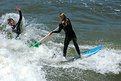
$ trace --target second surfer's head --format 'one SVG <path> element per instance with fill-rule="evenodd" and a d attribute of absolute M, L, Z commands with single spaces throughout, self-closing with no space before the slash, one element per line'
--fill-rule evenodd
<path fill-rule="evenodd" d="M 8 24 L 11 26 L 13 26 L 15 22 L 13 22 L 15 21 L 11 18 L 8 19 Z"/>

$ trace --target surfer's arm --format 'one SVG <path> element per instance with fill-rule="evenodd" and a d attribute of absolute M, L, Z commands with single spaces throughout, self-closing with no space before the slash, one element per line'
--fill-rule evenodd
<path fill-rule="evenodd" d="M 57 33 L 61 32 L 62 28 L 59 27 L 57 31 L 53 31 L 49 33 L 49 36 L 53 34 L 51 33 Z"/>
<path fill-rule="evenodd" d="M 20 34 L 21 33 L 20 26 L 22 19 L 22 13 L 19 6 L 17 6 L 17 9 L 19 13 L 19 19 L 17 24 L 16 25 L 17 34 Z"/>
<path fill-rule="evenodd" d="M 60 33 L 62 29 L 62 27 L 59 23 L 59 27 L 57 31 L 52 31 L 52 33 Z"/>
<path fill-rule="evenodd" d="M 22 13 L 20 9 L 21 8 L 17 8 L 17 9 L 19 12 L 19 19 L 16 25 L 15 25 L 11 28 L 14 29 L 17 27 L 17 29 L 20 25 L 22 18 Z"/>
<path fill-rule="evenodd" d="M 20 24 L 22 20 L 22 13 L 20 9 L 19 12 L 19 19 L 17 24 Z"/>
<path fill-rule="evenodd" d="M 49 33 L 49 36 L 53 34 L 51 33 L 60 33 L 63 28 L 61 24 L 59 24 L 59 28 L 56 30 Z"/>
<path fill-rule="evenodd" d="M 22 20 L 22 13 L 19 6 L 17 6 L 17 9 L 19 13 L 19 19 L 17 24 L 15 25 L 20 25 L 20 24 Z"/>

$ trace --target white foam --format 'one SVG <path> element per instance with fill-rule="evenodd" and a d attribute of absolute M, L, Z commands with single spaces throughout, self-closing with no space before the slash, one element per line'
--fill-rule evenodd
<path fill-rule="evenodd" d="M 7 43 L 5 46 L 4 42 L 3 44 L 1 43 L 0 54 L 1 54 L 0 57 L 0 76 L 1 78 L 2 76 L 1 81 L 36 81 L 41 80 L 46 81 L 45 77 L 45 73 L 41 70 L 42 66 L 38 66 L 36 63 L 31 60 L 31 59 L 33 55 L 28 54 L 29 52 L 29 48 L 27 46 L 23 45 L 24 44 L 20 41 L 16 40 L 12 40 L 0 39 L 2 41 L 0 42 L 6 41 Z"/>
<path fill-rule="evenodd" d="M 26 45 L 24 41 L 20 40 L 17 40 L 13 38 L 14 39 L 8 39 L 6 34 L 2 32 L 0 34 L 0 81 L 38 81 L 43 80 L 41 81 L 46 81 L 45 74 L 45 72 L 40 69 L 44 67 L 40 65 L 38 65 L 39 59 L 35 60 L 32 59 L 36 57 L 32 57 L 35 56 L 36 56 L 32 50 L 30 50 L 30 48 Z M 2 20 L 0 20 L 1 23 L 2 21 L 2 24 L 1 26 L 8 24 L 6 23 L 7 18 L 11 15 L 13 17 L 15 17 L 15 21 L 16 19 L 19 16 L 13 13 L 8 13 L 10 14 L 6 14 L 2 16 Z M 24 39 L 24 36 L 21 36 L 21 39 Z"/>
<path fill-rule="evenodd" d="M 12 39 L 8 39 L 6 34 L 0 33 L 0 73 L 0 81 L 46 81 L 46 77 L 45 79 L 46 74 L 42 69 L 44 64 L 45 65 L 53 67 L 58 68 L 60 68 L 61 67 L 66 69 L 67 68 L 78 68 L 84 70 L 92 70 L 98 73 L 104 74 L 107 73 L 113 73 L 118 74 L 121 70 L 120 66 L 121 60 L 121 50 L 110 49 L 106 48 L 106 46 L 96 54 L 90 57 L 80 60 L 80 59 L 73 62 L 65 63 L 60 63 L 58 62 L 65 61 L 65 57 L 64 59 L 62 55 L 63 47 L 63 43 L 56 43 L 52 41 L 50 41 L 46 44 L 43 44 L 41 45 L 37 48 L 33 48 L 31 49 L 25 44 L 27 40 L 33 38 L 37 39 L 41 39 L 43 35 L 45 35 L 49 33 L 50 32 L 43 29 L 47 27 L 42 24 L 36 24 L 34 23 L 30 24 L 26 23 L 25 30 L 25 32 L 19 37 L 22 39 L 15 40 L 14 38 Z M 80 45 L 79 47 L 82 49 L 91 49 L 97 46 L 93 45 L 95 46 L 85 45 Z M 3 21 L 1 20 L 3 24 L 4 26 L 7 21 L 4 22 L 4 18 Z M 1 18 L 7 17 L 5 19 L 9 18 L 8 17 L 8 15 L 3 15 L 5 16 Z M 74 47 L 73 44 L 70 44 L 69 47 Z M 15 14 L 11 13 L 12 15 L 16 16 Z M 58 37 L 62 38 L 64 37 L 58 36 Z M 38 28 L 39 26 L 39 29 L 35 29 Z M 26 20 L 25 22 L 27 22 Z"/>
<path fill-rule="evenodd" d="M 120 63 L 121 65 L 121 53 L 120 55 L 121 51 L 119 50 L 110 49 L 106 48 L 104 48 L 101 50 L 96 54 L 90 57 L 82 59 L 77 60 L 73 62 L 65 63 L 58 65 L 54 65 L 56 64 L 51 65 L 52 67 L 56 67 L 60 68 L 58 67 L 69 68 L 79 68 L 85 70 L 92 70 L 98 73 L 104 74 L 106 73 L 110 73 L 119 74 L 120 71 L 121 73 Z"/>

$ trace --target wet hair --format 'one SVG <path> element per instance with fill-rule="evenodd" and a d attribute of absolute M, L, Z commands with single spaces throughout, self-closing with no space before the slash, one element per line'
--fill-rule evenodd
<path fill-rule="evenodd" d="M 62 17 L 62 24 L 64 27 L 68 25 L 68 23 L 69 23 L 67 18 L 65 14 L 64 13 L 60 13 L 60 17 Z"/>
<path fill-rule="evenodd" d="M 66 19 L 66 15 L 64 13 L 60 13 L 60 17 L 62 17 L 62 21 L 65 21 Z"/>
<path fill-rule="evenodd" d="M 10 18 L 6 21 L 8 21 L 8 25 L 12 19 L 14 21 L 12 18 Z"/>

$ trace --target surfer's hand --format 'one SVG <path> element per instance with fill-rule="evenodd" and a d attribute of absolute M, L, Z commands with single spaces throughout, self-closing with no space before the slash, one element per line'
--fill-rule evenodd
<path fill-rule="evenodd" d="M 50 31 L 49 36 L 52 35 L 52 31 L 51 33 Z"/>
<path fill-rule="evenodd" d="M 17 10 L 20 11 L 20 8 L 18 4 L 17 6 Z"/>

